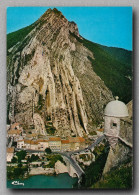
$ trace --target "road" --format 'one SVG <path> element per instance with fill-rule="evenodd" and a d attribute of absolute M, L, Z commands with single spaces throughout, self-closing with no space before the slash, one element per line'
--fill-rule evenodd
<path fill-rule="evenodd" d="M 102 136 L 98 138 L 95 142 L 86 148 L 79 150 L 78 150 L 71 152 L 57 152 L 60 154 L 66 157 L 67 157 L 71 164 L 74 168 L 76 171 L 78 175 L 78 177 L 81 177 L 82 174 L 84 174 L 84 172 L 80 166 L 78 164 L 71 156 L 71 155 L 86 151 L 87 150 L 91 150 L 102 141 L 105 137 L 105 135 L 102 135 Z"/>
<path fill-rule="evenodd" d="M 85 152 L 87 150 L 91 150 L 102 141 L 105 137 L 105 135 L 103 135 L 100 137 L 93 143 L 89 146 L 83 149 L 74 151 L 66 152 L 54 152 L 54 154 L 61 154 L 61 155 L 66 157 L 69 161 L 71 165 L 72 165 L 76 172 L 79 178 L 80 178 L 83 173 L 84 175 L 84 172 L 80 166 L 78 164 L 73 158 L 72 155 L 75 154 L 82 152 Z M 44 153 L 44 151 L 37 150 L 33 150 L 27 149 L 26 151 L 29 153 Z"/>
<path fill-rule="evenodd" d="M 105 137 L 105 135 L 100 136 L 94 143 L 93 143 L 89 146 L 83 149 L 78 150 L 74 151 L 67 152 L 70 157 L 73 153 L 74 154 L 87 151 L 87 150 L 91 150 L 102 141 Z"/>
<path fill-rule="evenodd" d="M 66 157 L 68 159 L 70 163 L 76 171 L 79 178 L 80 177 L 81 177 L 82 174 L 84 174 L 84 172 L 80 166 L 78 164 L 69 154 L 70 153 L 64 152 L 56 152 L 56 154 L 61 154 L 61 155 Z"/>

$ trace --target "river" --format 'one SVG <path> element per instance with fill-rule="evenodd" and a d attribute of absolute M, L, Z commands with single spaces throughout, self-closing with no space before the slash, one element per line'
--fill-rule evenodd
<path fill-rule="evenodd" d="M 73 178 L 68 175 L 67 173 L 63 173 L 56 176 L 37 175 L 29 177 L 29 178 L 22 180 L 21 179 L 9 180 L 7 182 L 7 187 L 10 188 L 18 189 L 25 188 L 37 188 L 42 189 L 40 188 L 55 189 L 69 189 L 73 188 L 73 185 L 77 182 L 77 178 Z M 24 183 L 24 187 L 23 185 L 13 185 L 12 182 L 14 181 L 19 181 L 19 183 Z"/>

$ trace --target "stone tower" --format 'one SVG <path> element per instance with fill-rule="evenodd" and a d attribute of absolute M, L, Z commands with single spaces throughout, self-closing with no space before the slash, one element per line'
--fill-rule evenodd
<path fill-rule="evenodd" d="M 106 107 L 104 113 L 105 117 L 104 122 L 105 120 L 104 125 L 104 133 L 106 136 L 111 146 L 115 145 L 117 143 L 120 130 L 120 118 L 123 118 L 128 116 L 128 110 L 126 105 L 122 102 L 118 100 L 118 97 L 116 97 L 116 100 L 109 102 Z"/>

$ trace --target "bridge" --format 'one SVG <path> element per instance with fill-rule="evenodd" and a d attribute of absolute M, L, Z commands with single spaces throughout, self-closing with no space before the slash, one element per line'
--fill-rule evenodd
<path fill-rule="evenodd" d="M 93 151 L 94 147 L 98 145 L 105 137 L 105 135 L 103 135 L 100 137 L 93 143 L 89 146 L 83 149 L 79 150 L 72 151 L 68 152 L 53 152 L 53 154 L 59 154 L 63 156 L 65 161 L 66 161 L 66 164 L 68 168 L 69 175 L 73 177 L 77 176 L 78 178 L 78 184 L 80 184 L 82 177 L 82 176 L 84 173 L 84 172 L 81 167 L 80 167 L 78 163 L 72 156 L 72 155 L 81 153 L 82 152 L 86 152 L 88 150 Z M 36 150 L 27 149 L 25 150 L 29 153 L 44 153 L 44 151 Z M 17 149 L 15 150 L 18 151 L 19 149 Z M 20 149 L 21 150 L 22 150 L 24 149 Z"/>
<path fill-rule="evenodd" d="M 68 164 L 69 167 L 68 161 L 70 164 L 71 166 L 72 164 L 73 169 L 71 174 L 70 172 L 70 176 L 72 176 L 73 178 L 75 172 L 79 179 L 83 173 L 84 175 L 84 171 L 82 169 L 75 160 L 76 159 L 73 159 L 67 152 L 63 153 L 65 152 L 56 152 L 56 154 L 59 154 L 63 156 L 64 157 L 66 157 L 66 159 L 65 159 L 67 164 Z"/>
<path fill-rule="evenodd" d="M 87 152 L 85 151 L 89 150 L 93 151 L 94 147 L 98 145 L 105 137 L 105 135 L 101 135 L 103 136 L 98 137 L 98 139 L 93 143 L 87 147 L 83 149 L 72 151 L 66 153 L 70 156 L 74 154 L 77 154 L 83 152 Z"/>
<path fill-rule="evenodd" d="M 84 172 L 75 159 L 73 159 L 72 155 L 81 153 L 82 152 L 87 152 L 85 151 L 89 150 L 93 151 L 94 147 L 98 145 L 105 137 L 105 135 L 100 136 L 94 143 L 93 143 L 89 146 L 83 149 L 79 150 L 72 151 L 68 152 L 56 152 L 67 158 L 69 162 L 72 166 L 72 167 L 75 169 L 71 171 L 69 168 L 69 175 L 72 176 L 76 173 L 76 174 L 78 177 L 78 183 L 80 183 L 82 178 L 82 176 L 84 173 Z"/>

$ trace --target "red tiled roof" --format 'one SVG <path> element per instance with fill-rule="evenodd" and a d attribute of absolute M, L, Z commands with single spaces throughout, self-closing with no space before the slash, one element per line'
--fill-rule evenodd
<path fill-rule="evenodd" d="M 38 142 L 48 142 L 48 140 L 45 140 L 42 139 L 38 140 Z"/>
<path fill-rule="evenodd" d="M 30 134 L 26 134 L 26 137 L 30 138 L 35 137 L 38 135 L 34 133 Z"/>
<path fill-rule="evenodd" d="M 69 144 L 69 140 L 61 140 L 61 143 L 64 144 Z"/>
<path fill-rule="evenodd" d="M 34 145 L 38 145 L 38 141 L 34 140 L 31 140 L 31 143 L 29 144 Z"/>
<path fill-rule="evenodd" d="M 82 137 L 78 137 L 79 141 L 81 142 L 85 142 L 85 139 Z"/>
<path fill-rule="evenodd" d="M 102 132 L 104 131 L 104 128 L 102 128 L 100 129 L 96 130 Z"/>
<path fill-rule="evenodd" d="M 69 137 L 69 142 L 71 143 L 84 142 L 85 142 L 85 139 L 81 137 Z"/>
<path fill-rule="evenodd" d="M 21 142 L 25 140 L 23 140 L 19 140 L 16 142 Z"/>
<path fill-rule="evenodd" d="M 14 129 L 15 127 L 20 125 L 20 123 L 14 123 L 11 125 L 11 129 Z"/>
<path fill-rule="evenodd" d="M 14 147 L 10 147 L 12 148 L 7 148 L 7 153 L 14 153 Z"/>
<path fill-rule="evenodd" d="M 25 140 L 23 141 L 27 144 L 36 145 L 38 144 L 38 141 L 36 140 Z"/>
<path fill-rule="evenodd" d="M 57 137 L 53 137 L 49 138 L 49 141 L 61 141 L 61 138 Z"/>
<path fill-rule="evenodd" d="M 31 140 L 25 140 L 23 141 L 27 144 L 30 144 L 31 142 Z"/>
<path fill-rule="evenodd" d="M 20 135 L 22 131 L 20 130 L 10 130 L 9 129 L 8 134 L 13 134 Z"/>

